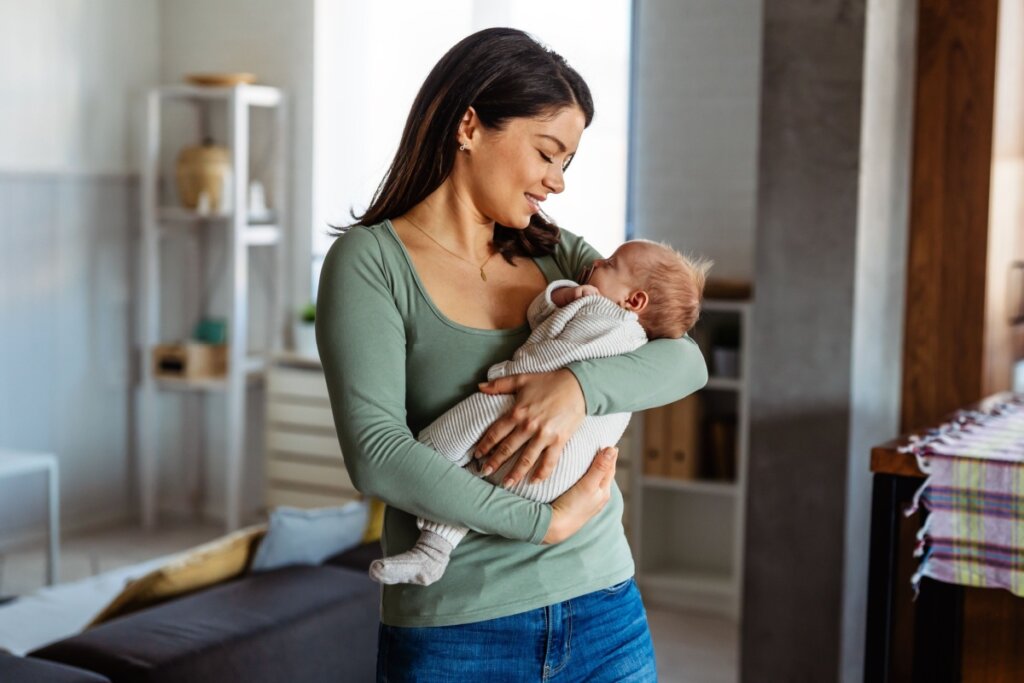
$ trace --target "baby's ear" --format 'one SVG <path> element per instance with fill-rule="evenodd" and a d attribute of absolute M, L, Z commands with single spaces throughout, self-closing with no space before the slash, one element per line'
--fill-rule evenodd
<path fill-rule="evenodd" d="M 624 307 L 636 313 L 643 311 L 647 306 L 649 302 L 649 296 L 644 290 L 636 290 L 627 297 Z"/>

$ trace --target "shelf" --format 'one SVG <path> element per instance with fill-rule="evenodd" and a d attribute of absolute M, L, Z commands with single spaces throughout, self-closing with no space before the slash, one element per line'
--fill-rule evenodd
<path fill-rule="evenodd" d="M 162 221 L 169 222 L 185 222 L 189 223 L 208 222 L 227 222 L 234 218 L 234 212 L 201 214 L 193 210 L 179 206 L 159 206 L 157 210 L 157 218 Z M 250 226 L 263 225 L 271 225 L 276 223 L 276 215 L 271 211 L 266 216 L 248 221 Z"/>
<path fill-rule="evenodd" d="M 228 382 L 227 376 L 190 379 L 163 377 L 154 377 L 153 381 L 157 389 L 165 391 L 223 392 L 227 390 Z M 267 366 L 267 360 L 261 356 L 253 356 L 246 359 L 245 366 L 247 386 L 254 386 L 262 383 L 264 372 Z"/>
<path fill-rule="evenodd" d="M 631 523 L 638 578 L 647 600 L 682 610 L 712 612 L 739 619 L 742 613 L 742 577 L 744 564 L 750 389 L 750 325 L 753 309 L 752 299 L 707 299 L 702 302 L 702 324 L 690 334 L 699 344 L 711 373 L 693 408 L 648 414 L 641 438 L 643 451 L 671 452 L 676 448 L 699 458 L 719 449 L 729 458 L 702 472 L 725 474 L 728 468 L 730 479 L 695 478 L 683 479 L 653 473 L 641 476 L 635 487 L 634 517 Z M 717 369 L 712 346 L 733 350 L 733 358 L 720 358 Z M 708 420 L 722 420 L 714 431 L 707 429 Z"/>
<path fill-rule="evenodd" d="M 219 214 L 202 214 L 184 207 L 174 206 L 162 206 L 157 208 L 157 216 L 158 220 L 169 222 L 184 222 L 191 223 L 228 221 L 233 215 L 229 213 Z"/>
<path fill-rule="evenodd" d="M 250 106 L 271 107 L 276 106 L 282 102 L 283 98 L 281 91 L 273 87 L 262 85 L 241 85 L 230 87 L 214 87 L 183 84 L 176 84 L 157 88 L 152 91 L 164 99 L 177 99 L 226 102 L 236 97 Z"/>
<path fill-rule="evenodd" d="M 702 311 L 717 312 L 729 312 L 742 313 L 750 310 L 751 306 L 751 301 L 731 300 L 720 300 L 704 299 L 701 304 Z"/>
<path fill-rule="evenodd" d="M 244 232 L 244 239 L 246 244 L 254 246 L 262 246 L 273 245 L 279 243 L 281 239 L 281 229 L 276 226 L 266 225 L 268 226 L 254 226 L 247 228 Z"/>
<path fill-rule="evenodd" d="M 691 480 L 677 479 L 649 475 L 642 478 L 642 484 L 646 487 L 723 496 L 736 496 L 738 489 L 736 482 L 695 479 Z"/>
<path fill-rule="evenodd" d="M 164 236 L 175 236 L 183 234 L 187 228 L 191 234 L 199 224 L 226 223 L 233 219 L 233 214 L 202 215 L 186 209 L 177 207 L 163 207 L 158 210 L 158 218 L 162 223 L 179 224 L 186 224 L 186 227 L 171 227 L 164 225 L 160 227 L 160 234 Z M 246 244 L 254 246 L 277 245 L 281 240 L 282 230 L 278 224 L 251 221 L 243 231 L 243 239 Z"/>
<path fill-rule="evenodd" d="M 168 391 L 191 392 L 223 392 L 227 390 L 227 377 L 192 379 L 162 378 L 154 378 L 154 383 L 158 390 Z M 247 376 L 246 386 L 255 386 L 263 382 L 260 374 L 252 373 Z"/>
<path fill-rule="evenodd" d="M 140 349 L 150 349 L 162 342 L 162 289 L 167 283 L 161 269 L 167 265 L 169 272 L 187 270 L 169 262 L 188 258 L 199 262 L 194 289 L 204 292 L 203 315 L 209 298 L 226 291 L 227 305 L 216 313 L 224 316 L 232 337 L 227 341 L 230 371 L 226 376 L 189 379 L 154 377 L 148 351 L 143 358 L 142 404 L 136 414 L 139 438 L 137 476 L 143 528 L 154 529 L 158 515 L 160 459 L 169 455 L 159 442 L 169 431 L 161 426 L 162 417 L 158 397 L 162 392 L 215 393 L 224 395 L 225 411 L 218 423 L 208 425 L 222 431 L 224 472 L 223 513 L 226 531 L 238 530 L 244 517 L 246 434 L 251 412 L 247 407 L 247 389 L 267 382 L 267 357 L 281 345 L 280 334 L 284 327 L 284 258 L 271 258 L 261 265 L 259 276 L 266 276 L 265 315 L 259 315 L 249 298 L 254 274 L 248 263 L 257 256 L 249 246 L 284 245 L 288 216 L 288 102 L 283 90 L 263 85 L 241 85 L 230 87 L 207 87 L 178 83 L 146 89 L 141 192 L 142 260 L 140 268 Z M 162 138 L 165 126 L 160 125 L 166 108 L 191 115 L 202 130 L 219 119 L 233 172 L 225 196 L 235 198 L 231 210 L 201 214 L 180 204 L 174 195 L 161 193 L 162 185 L 174 178 L 167 177 L 161 156 L 178 145 Z M 274 208 L 253 216 L 248 203 L 250 153 L 253 148 L 266 149 L 268 200 Z M 205 249 L 208 236 L 215 250 L 223 254 L 219 271 L 230 274 L 229 279 L 213 277 L 194 248 Z M 266 144 L 254 145 L 252 121 L 266 138 Z M 172 249 L 165 260 L 162 248 L 176 241 L 184 242 L 187 249 Z M 250 330 L 262 337 L 249 349 Z M 195 449 L 206 456 L 206 445 L 196 442 Z M 260 323 L 259 329 L 252 328 L 250 318 Z M 268 111 L 255 111 L 254 107 L 266 107 Z M 273 128 L 264 132 L 264 122 Z"/>
<path fill-rule="evenodd" d="M 743 381 L 737 378 L 721 377 L 709 377 L 705 389 L 732 391 L 738 392 L 744 390 L 744 385 Z"/>
<path fill-rule="evenodd" d="M 272 360 L 283 365 L 313 368 L 322 368 L 320 357 L 303 354 L 293 350 L 286 350 L 275 354 Z"/>

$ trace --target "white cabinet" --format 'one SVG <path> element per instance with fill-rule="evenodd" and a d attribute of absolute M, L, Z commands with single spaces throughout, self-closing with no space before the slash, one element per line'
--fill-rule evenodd
<path fill-rule="evenodd" d="M 354 487 L 344 465 L 332 414 L 323 370 L 318 360 L 283 353 L 274 359 L 268 371 L 266 398 L 267 421 L 266 434 L 266 483 L 265 502 L 268 510 L 280 505 L 303 507 L 337 506 L 362 497 Z"/>
<path fill-rule="evenodd" d="M 636 431 L 630 444 L 633 457 L 629 467 L 632 477 L 630 515 L 631 542 L 637 564 L 637 578 L 648 601 L 676 607 L 740 617 L 746 489 L 750 353 L 748 337 L 752 304 L 748 301 L 705 300 L 701 320 L 692 333 L 708 360 L 710 378 L 706 388 L 676 404 L 638 414 L 634 419 Z"/>
<path fill-rule="evenodd" d="M 207 87 L 172 85 L 152 89 L 147 93 L 142 166 L 141 206 L 142 232 L 139 277 L 139 358 L 141 387 L 136 429 L 141 516 L 145 528 L 152 528 L 157 522 L 160 439 L 161 392 L 179 392 L 191 421 L 181 429 L 195 435 L 200 451 L 206 430 L 223 430 L 225 474 L 224 519 L 228 532 L 241 526 L 247 389 L 262 380 L 269 355 L 281 349 L 284 323 L 284 256 L 282 246 L 286 215 L 286 124 L 285 97 L 279 89 L 265 86 Z M 213 215 L 181 207 L 174 192 L 173 167 L 168 152 L 200 141 L 210 131 L 190 130 L 183 137 L 165 140 L 161 122 L 184 109 L 190 120 L 221 131 L 230 165 L 229 184 L 222 188 L 228 210 Z M 199 379 L 169 379 L 155 376 L 151 356 L 153 347 L 187 337 L 199 318 L 223 317 L 227 332 L 227 374 Z M 251 259 L 258 250 L 264 258 L 264 276 L 257 286 L 268 289 L 265 338 L 254 340 L 250 330 Z M 270 186 L 270 215 L 249 216 L 250 150 L 263 164 L 264 177 L 252 178 Z M 165 286 L 175 272 L 186 272 L 175 289 L 203 293 L 194 311 L 183 305 L 168 306 Z M 221 424 L 202 425 L 207 395 L 225 401 L 225 418 Z M 215 281 L 227 292 L 216 311 L 210 310 L 213 287 Z M 201 266 L 190 274 L 176 257 L 192 253 Z M 250 140 L 257 111 L 267 133 L 266 139 Z M 216 263 L 203 263 L 210 253 L 222 254 Z M 176 339 L 167 339 L 168 330 L 174 330 Z"/>

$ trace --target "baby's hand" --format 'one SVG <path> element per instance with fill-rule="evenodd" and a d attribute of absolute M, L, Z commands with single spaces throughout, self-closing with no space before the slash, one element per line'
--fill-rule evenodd
<path fill-rule="evenodd" d="M 575 287 L 564 287 L 554 290 L 551 295 L 552 302 L 557 306 L 562 307 L 576 300 L 587 296 L 596 295 L 600 295 L 600 291 L 594 285 L 580 285 Z"/>

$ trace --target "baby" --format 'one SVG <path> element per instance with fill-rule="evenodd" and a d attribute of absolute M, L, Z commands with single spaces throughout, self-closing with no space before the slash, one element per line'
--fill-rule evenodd
<path fill-rule="evenodd" d="M 710 260 L 687 258 L 668 246 L 639 239 L 622 244 L 610 258 L 597 260 L 580 274 L 580 283 L 569 280 L 554 281 L 530 304 L 527 314 L 532 333 L 511 359 L 492 366 L 488 372 L 488 380 L 515 374 L 554 371 L 574 361 L 630 353 L 650 339 L 682 337 L 698 320 L 701 298 Z M 553 473 L 544 481 L 530 482 L 528 476 L 508 489 L 532 501 L 551 502 L 583 477 L 600 448 L 617 443 L 628 425 L 630 413 L 600 416 L 588 416 L 567 443 Z M 473 448 L 489 426 L 515 404 L 513 395 L 491 395 L 478 392 L 457 404 L 420 432 L 418 439 L 462 467 L 467 465 L 479 476 L 479 464 L 472 457 Z M 385 584 L 404 583 L 430 585 L 442 576 L 452 552 L 470 529 L 417 518 L 421 536 L 409 551 L 372 562 L 369 573 L 373 579 Z M 486 479 L 498 486 L 516 462 L 513 456 Z"/>

